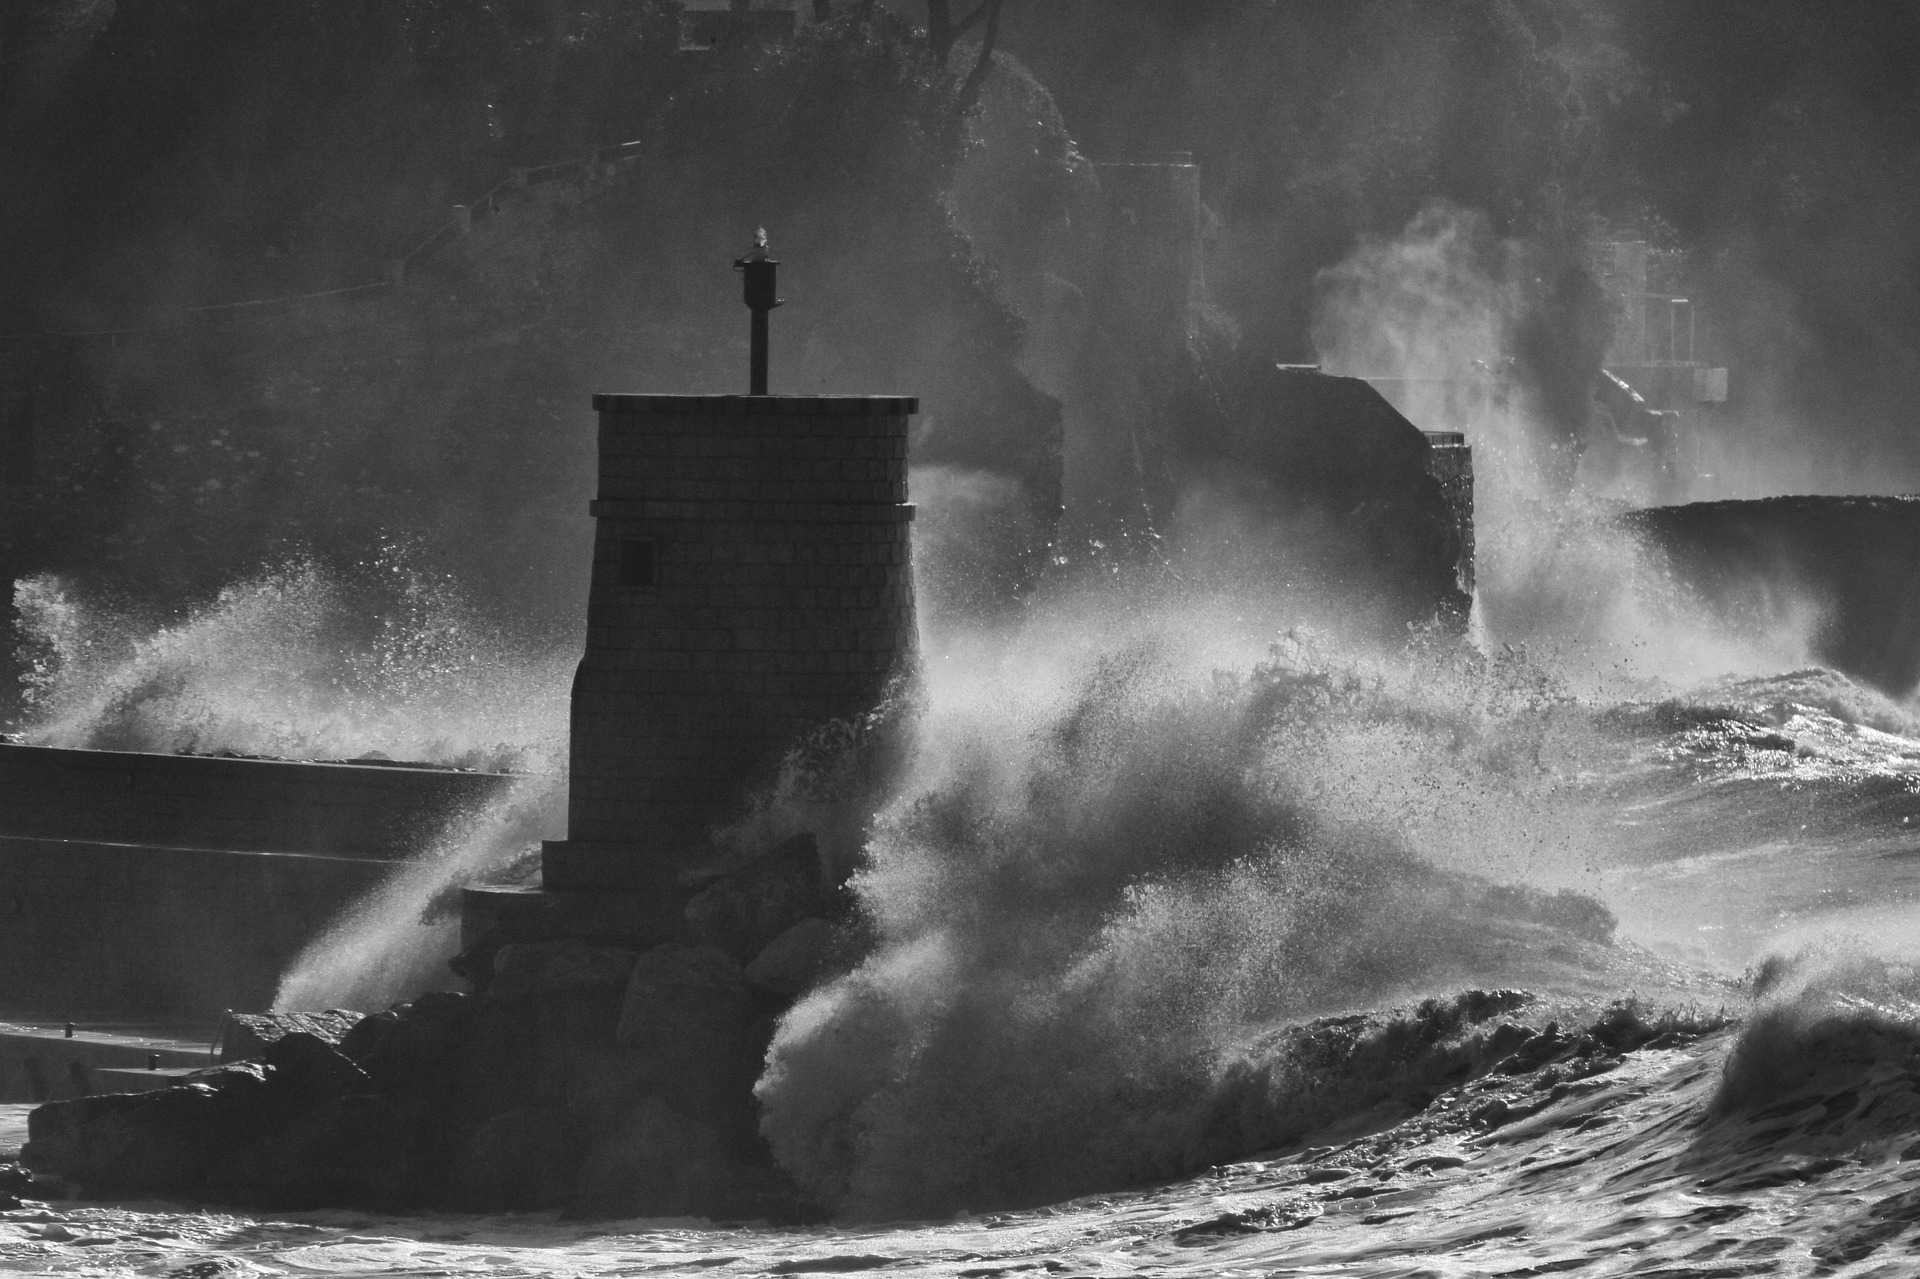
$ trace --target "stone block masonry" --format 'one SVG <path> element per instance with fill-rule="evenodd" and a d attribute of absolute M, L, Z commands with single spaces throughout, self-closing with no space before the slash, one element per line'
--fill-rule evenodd
<path fill-rule="evenodd" d="M 569 840 L 547 846 L 543 880 L 548 891 L 644 890 L 703 855 L 709 828 L 733 816 L 751 790 L 772 780 L 784 754 L 814 728 L 871 710 L 917 653 L 906 476 L 908 421 L 918 402 L 906 397 L 693 396 L 601 395 L 593 401 L 599 416 L 600 477 L 587 643 L 572 696 Z"/>

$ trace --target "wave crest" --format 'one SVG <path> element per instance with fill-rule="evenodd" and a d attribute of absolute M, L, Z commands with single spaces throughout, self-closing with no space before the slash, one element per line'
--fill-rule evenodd
<path fill-rule="evenodd" d="M 1000 685 L 965 706 L 936 688 L 906 786 L 880 817 L 869 843 L 870 864 L 852 883 L 875 944 L 865 960 L 797 1005 L 778 1030 L 759 1089 L 766 1133 L 780 1162 L 814 1194 L 853 1218 L 923 1216 L 1042 1201 L 1183 1172 L 1271 1137 L 1275 1124 L 1219 1125 L 1219 1101 L 1257 1028 L 1374 1002 L 1457 988 L 1495 972 L 1591 972 L 1614 927 L 1606 909 L 1577 893 L 1498 883 L 1421 855 L 1395 806 L 1414 774 L 1496 776 L 1525 792 L 1525 753 L 1477 711 L 1401 695 L 1385 680 L 1272 658 L 1242 677 L 1190 670 L 1176 645 L 1140 642 L 1098 655 L 1064 682 Z M 1490 792 L 1462 784 L 1461 796 L 1485 804 Z"/>

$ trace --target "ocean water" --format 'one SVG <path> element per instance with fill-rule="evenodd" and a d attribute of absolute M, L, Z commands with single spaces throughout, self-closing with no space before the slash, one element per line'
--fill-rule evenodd
<path fill-rule="evenodd" d="M 909 742 L 870 823 L 835 825 L 828 852 L 855 866 L 865 945 L 783 1021 L 758 1087 L 767 1138 L 785 1168 L 836 1211 L 834 1224 L 795 1230 L 745 1223 L 307 1213 L 267 1218 L 174 1204 L 45 1203 L 0 1214 L 0 1272 L 96 1275 L 579 1275 L 665 1273 L 1588 1275 L 1920 1274 L 1920 722 L 1909 705 L 1806 661 L 1809 617 L 1787 607 L 1760 633 L 1723 626 L 1673 589 L 1648 550 L 1575 510 L 1517 532 L 1490 518 L 1476 628 L 1466 639 L 1418 632 L 1385 647 L 1341 633 L 1337 608 L 1268 588 L 1228 590 L 1199 570 L 1121 586 L 1063 582 L 1008 625 L 927 635 Z M 305 1001 L 404 985 L 426 969 L 384 960 L 434 933 L 419 885 L 337 934 L 297 973 Z M 531 840 L 537 816 L 457 835 L 446 862 L 483 870 Z M 833 798 L 792 775 L 755 820 L 816 824 Z"/>

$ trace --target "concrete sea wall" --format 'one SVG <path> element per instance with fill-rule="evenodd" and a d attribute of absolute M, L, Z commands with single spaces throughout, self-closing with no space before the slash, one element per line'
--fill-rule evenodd
<path fill-rule="evenodd" d="M 0 746 L 0 1007 L 14 1017 L 69 1018 L 133 1013 L 150 1020 L 216 1018 L 225 1008 L 264 1009 L 286 964 L 337 914 L 377 884 L 392 862 L 427 848 L 451 820 L 497 793 L 509 777 L 418 766 L 353 765 Z"/>
<path fill-rule="evenodd" d="M 1626 523 L 1664 554 L 1673 574 L 1734 626 L 1768 627 L 1799 607 L 1814 606 L 1823 612 L 1812 642 L 1818 660 L 1899 698 L 1920 687 L 1920 497 L 1784 496 L 1764 499 L 1717 501 L 1648 509 L 1625 516 Z"/>

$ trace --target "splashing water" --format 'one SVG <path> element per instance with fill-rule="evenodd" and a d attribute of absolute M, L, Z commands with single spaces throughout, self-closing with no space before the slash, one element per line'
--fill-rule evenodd
<path fill-rule="evenodd" d="M 35 745 L 176 753 L 217 753 L 316 759 L 388 758 L 494 770 L 546 770 L 563 724 L 571 656 L 549 641 L 516 640 L 478 615 L 449 582 L 424 577 L 396 553 L 341 574 L 301 561 L 228 587 L 211 603 L 163 625 L 82 597 L 62 580 L 44 576 L 24 580 L 15 588 L 28 662 L 24 740 Z"/>
<path fill-rule="evenodd" d="M 1467 974 L 1568 975 L 1612 930 L 1606 911 L 1574 893 L 1495 886 L 1485 875 L 1532 865 L 1538 885 L 1577 879 L 1582 822 L 1555 820 L 1556 767 L 1578 744 L 1563 695 L 1453 649 L 1411 664 L 1330 655 L 1300 636 L 1237 673 L 1213 664 L 1223 637 L 1192 607 L 1184 621 L 1063 616 L 1039 621 L 996 656 L 934 662 L 909 777 L 875 824 L 867 866 L 853 882 L 877 945 L 855 969 L 806 998 L 782 1024 L 759 1089 L 775 1154 L 816 1193 L 854 1217 L 923 1215 L 1049 1199 L 1181 1170 L 1203 1149 L 1208 1101 L 1252 1027 L 1442 986 Z"/>
<path fill-rule="evenodd" d="M 377 1007 L 448 983 L 445 962 L 457 946 L 456 889 L 517 859 L 564 828 L 567 693 L 576 653 L 571 643 L 513 638 L 474 611 L 451 583 L 422 575 L 397 551 L 344 572 L 301 561 L 234 585 L 181 620 L 156 626 L 130 612 L 84 600 L 55 578 L 28 578 L 15 589 L 28 655 L 26 742 L 46 746 L 181 753 L 227 753 L 310 759 L 387 759 L 522 773 L 499 796 L 464 815 L 311 943 L 281 979 L 277 1008 Z"/>
<path fill-rule="evenodd" d="M 1824 602 L 1785 596 L 1765 615 L 1734 626 L 1674 582 L 1659 552 L 1620 524 L 1619 515 L 1646 495 L 1576 476 L 1578 454 L 1563 432 L 1547 427 L 1538 395 L 1502 376 L 1522 322 L 1533 251 L 1525 242 L 1496 236 L 1486 216 L 1440 202 L 1421 210 L 1396 237 L 1365 237 L 1349 258 L 1321 274 L 1313 333 L 1320 360 L 1330 373 L 1401 380 L 1401 409 L 1422 429 L 1462 432 L 1474 451 L 1478 623 L 1492 642 L 1527 645 L 1565 679 L 1596 695 L 1642 696 L 1663 683 L 1684 685 L 1727 674 L 1762 675 L 1809 665 L 1812 641 L 1824 620 Z"/>
<path fill-rule="evenodd" d="M 1251 1153 L 1292 1084 L 1258 1099 L 1238 1089 L 1270 1027 L 1489 982 L 1616 995 L 1639 948 L 1609 945 L 1616 920 L 1597 899 L 1632 889 L 1625 858 L 1673 856 L 1651 832 L 1624 839 L 1636 785 L 1648 782 L 1647 741 L 1618 720 L 1621 707 L 1687 703 L 1691 688 L 1803 667 L 1821 610 L 1792 600 L 1745 632 L 1708 613 L 1671 581 L 1659 556 L 1618 523 L 1619 496 L 1576 488 L 1528 397 L 1460 399 L 1461 374 L 1509 346 L 1521 294 L 1509 282 L 1525 255 L 1461 215 L 1429 210 L 1396 242 L 1368 242 L 1329 280 L 1317 334 L 1328 371 L 1427 381 L 1433 397 L 1413 410 L 1421 427 L 1464 430 L 1477 451 L 1480 564 L 1476 646 L 1417 635 L 1404 653 L 1367 653 L 1339 633 L 1343 602 L 1293 599 L 1250 579 L 1205 599 L 1170 588 L 1039 603 L 1007 631 L 935 636 L 913 760 L 870 832 L 867 864 L 852 883 L 872 945 L 855 965 L 805 998 L 781 1023 L 760 1086 L 765 1133 L 785 1168 L 847 1217 L 929 1216 L 1042 1201 L 1189 1172 L 1211 1159 Z M 1667 980 L 1651 968 L 1631 978 L 1644 991 Z M 1306 617 L 1329 630 L 1320 638 L 1289 629 Z"/>
<path fill-rule="evenodd" d="M 541 840 L 559 838 L 564 832 L 566 797 L 565 770 L 518 778 L 505 793 L 452 825 L 427 852 L 404 863 L 369 898 L 355 904 L 304 949 L 282 977 L 273 1003 L 276 1010 L 314 1011 L 331 1007 L 379 1009 L 449 983 L 447 962 L 458 950 L 458 889 L 527 858 Z"/>

